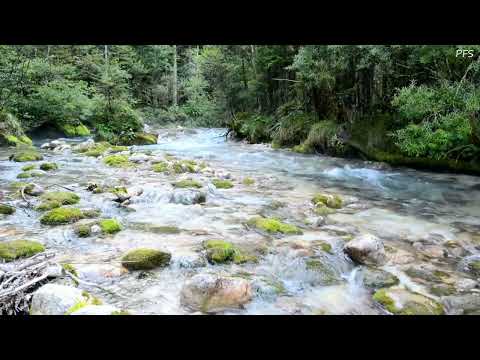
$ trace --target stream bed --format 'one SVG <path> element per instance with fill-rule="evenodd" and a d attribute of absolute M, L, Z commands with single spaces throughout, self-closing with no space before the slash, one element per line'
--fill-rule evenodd
<path fill-rule="evenodd" d="M 59 169 L 32 180 L 43 187 L 60 185 L 74 190 L 80 197 L 79 207 L 99 209 L 105 218 L 116 218 L 122 225 L 122 230 L 114 235 L 79 238 L 74 232 L 72 224 L 57 226 L 41 225 L 39 212 L 26 208 L 8 216 L 0 215 L 0 241 L 27 239 L 39 241 L 57 253 L 57 258 L 74 265 L 80 278 L 112 290 L 112 294 L 93 288 L 88 290 L 106 302 L 136 314 L 200 314 L 181 304 L 181 292 L 185 282 L 198 274 L 239 277 L 248 281 L 252 290 L 251 299 L 241 306 L 216 312 L 223 314 L 385 314 L 386 310 L 371 298 L 375 289 L 365 285 L 363 267 L 355 263 L 342 251 L 346 243 L 360 234 L 373 234 L 384 242 L 389 261 L 378 268 L 398 278 L 396 287 L 420 294 L 440 302 L 445 297 L 460 297 L 479 293 L 478 274 L 467 265 L 480 257 L 480 178 L 464 175 L 423 172 L 404 168 L 393 168 L 385 164 L 312 155 L 304 155 L 259 144 L 254 145 L 225 139 L 225 129 L 170 129 L 152 128 L 159 136 L 157 145 L 135 146 L 129 150 L 134 153 L 144 153 L 149 158 L 174 157 L 206 164 L 208 170 L 190 174 L 167 174 L 154 172 L 148 159 L 130 168 L 110 168 L 101 159 L 66 150 L 60 153 L 41 149 L 45 161 L 58 163 Z M 210 239 L 223 239 L 257 254 L 257 262 L 211 264 L 203 258 L 202 243 Z M 160 249 L 172 254 L 170 266 L 147 271 L 126 271 L 118 260 L 126 251 L 140 247 Z M 207 196 L 204 204 L 185 205 L 169 201 L 173 182 L 181 178 L 191 178 L 200 182 Z M 13 195 L 12 183 L 27 163 L 8 161 L 11 150 L 0 148 L 0 189 L 3 199 L 11 199 L 18 207 L 25 201 Z M 301 229 L 303 234 L 274 236 L 250 229 L 246 224 L 249 219 L 259 215 L 278 218 Z M 95 194 L 87 190 L 88 183 L 142 189 L 142 194 L 132 199 L 128 207 L 122 207 L 105 194 Z M 311 199 L 318 192 L 340 195 L 344 200 L 344 207 L 321 219 L 313 210 Z M 229 189 L 218 189 L 209 185 L 213 177 L 229 178 L 235 186 Z M 311 259 L 320 259 L 326 270 L 321 271 L 308 265 Z M 319 242 L 328 244 L 332 250 L 325 252 L 318 248 Z M 51 139 L 33 139 L 38 147 Z M 73 145 L 86 139 L 62 139 Z M 458 301 L 454 313 L 462 310 L 462 303 Z M 245 185 L 244 178 L 253 179 L 253 184 Z M 480 311 L 470 304 L 469 313 Z M 164 231 L 168 226 L 176 231 Z"/>

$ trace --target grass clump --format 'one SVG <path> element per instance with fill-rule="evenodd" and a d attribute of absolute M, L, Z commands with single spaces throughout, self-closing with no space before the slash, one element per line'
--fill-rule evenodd
<path fill-rule="evenodd" d="M 183 180 L 173 183 L 173 186 L 177 188 L 200 188 L 203 186 L 198 181 L 194 180 L 190 180 L 186 179 L 188 180 Z"/>
<path fill-rule="evenodd" d="M 118 232 L 122 230 L 122 228 L 119 222 L 115 219 L 104 219 L 106 220 L 101 220 L 99 223 L 100 228 L 101 228 L 103 233 L 110 234 L 112 234 Z"/>
<path fill-rule="evenodd" d="M 216 188 L 223 189 L 229 189 L 233 187 L 233 186 L 232 182 L 228 180 L 214 179 L 212 181 Z"/>
<path fill-rule="evenodd" d="M 83 218 L 84 216 L 81 210 L 76 208 L 66 207 L 62 207 L 51 210 L 42 216 L 40 220 L 42 224 L 47 225 L 57 225 L 73 223 Z"/>
<path fill-rule="evenodd" d="M 121 260 L 124 267 L 130 270 L 147 270 L 166 266 L 170 263 L 171 255 L 172 254 L 158 250 L 145 248 L 137 248 L 139 249 L 132 250 L 123 256 Z"/>
<path fill-rule="evenodd" d="M 293 225 L 284 223 L 274 218 L 269 218 L 255 217 L 257 218 L 250 219 L 247 223 L 248 225 L 253 226 L 268 233 L 281 233 L 287 235 L 299 234 L 299 235 L 304 233 L 297 227 Z"/>
<path fill-rule="evenodd" d="M 44 163 L 40 165 L 40 169 L 44 171 L 58 170 L 58 165 L 55 163 Z"/>
<path fill-rule="evenodd" d="M 77 236 L 82 237 L 87 237 L 91 235 L 91 224 L 79 224 L 79 225 L 74 228 L 76 229 L 74 229 Z"/>
<path fill-rule="evenodd" d="M 14 240 L 12 241 L 0 242 L 0 258 L 7 262 L 9 262 L 21 258 L 30 257 L 38 253 L 45 251 L 44 246 L 40 243 L 35 241 L 25 240 Z"/>

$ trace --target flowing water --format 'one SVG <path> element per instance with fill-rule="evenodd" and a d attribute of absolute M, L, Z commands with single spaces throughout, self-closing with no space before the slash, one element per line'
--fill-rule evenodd
<path fill-rule="evenodd" d="M 274 150 L 265 145 L 252 145 L 224 139 L 225 129 L 198 129 L 186 131 L 155 129 L 159 134 L 158 145 L 134 146 L 132 151 L 161 156 L 166 154 L 207 163 L 209 168 L 232 177 L 235 187 L 224 190 L 209 188 L 205 205 L 181 205 L 168 202 L 171 184 L 179 176 L 154 173 L 147 164 L 130 169 L 108 168 L 101 160 L 68 151 L 58 154 L 51 151 L 42 151 L 46 161 L 55 161 L 60 169 L 34 181 L 40 185 L 54 188 L 59 185 L 74 189 L 81 198 L 80 207 L 101 209 L 103 217 L 115 217 L 122 223 L 124 230 L 112 236 L 77 238 L 71 225 L 57 226 L 42 226 L 39 221 L 40 214 L 30 209 L 18 210 L 15 215 L 0 217 L 0 241 L 26 238 L 39 241 L 57 252 L 59 259 L 74 264 L 82 279 L 100 284 L 124 296 L 111 295 L 95 289 L 90 289 L 109 303 L 139 314 L 189 314 L 189 310 L 181 307 L 179 294 L 185 281 L 196 273 L 210 273 L 241 276 L 255 284 L 253 300 L 241 309 L 224 311 L 228 314 L 378 314 L 383 312 L 371 299 L 371 292 L 363 286 L 358 269 L 341 251 L 349 237 L 366 232 L 377 235 L 391 248 L 399 251 L 398 259 L 383 269 L 397 275 L 406 288 L 434 297 L 428 290 L 428 284 L 414 283 L 405 273 L 401 255 L 414 257 L 414 264 L 426 262 L 459 278 L 470 276 L 463 271 L 461 257 L 479 255 L 480 205 L 480 178 L 463 175 L 430 173 L 390 167 L 384 164 L 319 156 L 297 154 L 284 150 Z M 256 263 L 215 265 L 199 262 L 199 251 L 204 240 L 213 238 L 226 240 L 249 249 L 267 249 Z M 149 247 L 171 251 L 172 259 L 170 267 L 146 272 L 125 272 L 118 260 L 124 252 L 135 247 Z M 244 225 L 248 219 L 259 214 L 278 217 L 301 228 L 304 234 L 274 238 L 251 230 Z M 317 226 L 310 199 L 317 192 L 337 193 L 344 198 L 347 205 L 328 218 L 325 225 Z M 135 198 L 128 209 L 120 207 L 105 194 L 93 194 L 85 189 L 88 182 L 143 189 L 143 194 Z M 14 193 L 10 186 L 25 163 L 8 162 L 9 150 L 4 148 L 0 150 L 0 195 L 8 199 Z M 308 268 L 306 259 L 322 257 L 336 281 L 326 281 L 322 273 Z M 437 248 L 453 242 L 465 253 L 445 259 L 432 253 Z M 332 254 L 319 253 L 315 245 L 319 239 L 332 245 Z M 181 232 L 166 234 L 159 230 L 164 226 L 176 226 Z M 203 174 L 187 174 L 207 185 L 209 178 Z M 255 180 L 253 187 L 241 184 L 245 176 Z M 282 291 L 268 291 L 272 282 Z M 50 139 L 36 139 L 36 146 Z M 69 139 L 70 144 L 85 140 Z M 24 201 L 17 198 L 14 203 L 19 205 Z"/>

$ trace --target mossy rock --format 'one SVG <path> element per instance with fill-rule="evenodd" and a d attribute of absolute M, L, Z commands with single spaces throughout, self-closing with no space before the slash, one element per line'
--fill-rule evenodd
<path fill-rule="evenodd" d="M 248 178 L 244 178 L 242 182 L 243 185 L 250 186 L 254 184 L 255 182 L 255 180 L 251 178 L 247 177 Z"/>
<path fill-rule="evenodd" d="M 76 269 L 72 264 L 66 263 L 61 265 L 62 269 L 72 274 L 77 277 L 78 277 L 78 273 Z"/>
<path fill-rule="evenodd" d="M 216 188 L 223 189 L 229 189 L 233 187 L 234 186 L 231 181 L 228 180 L 214 179 L 212 181 Z"/>
<path fill-rule="evenodd" d="M 192 180 L 183 180 L 173 183 L 173 186 L 177 188 L 200 188 L 203 186 L 198 181 Z"/>
<path fill-rule="evenodd" d="M 108 148 L 108 152 L 113 153 L 117 153 L 130 150 L 128 146 L 124 146 L 112 145 Z"/>
<path fill-rule="evenodd" d="M 443 306 L 435 301 L 419 294 L 400 289 L 380 289 L 373 295 L 373 299 L 382 305 L 391 313 L 397 315 L 440 315 L 444 314 Z"/>
<path fill-rule="evenodd" d="M 296 234 L 300 235 L 304 233 L 298 228 L 294 225 L 284 223 L 274 218 L 267 218 L 258 217 L 250 219 L 247 223 L 248 225 L 253 226 L 268 233 L 279 233 L 287 235 L 292 235 Z"/>
<path fill-rule="evenodd" d="M 122 230 L 122 228 L 119 222 L 115 219 L 104 219 L 99 222 L 99 225 L 102 230 L 103 234 L 112 234 L 118 232 Z"/>
<path fill-rule="evenodd" d="M 40 211 L 46 211 L 61 207 L 62 205 L 59 201 L 53 200 L 49 201 L 43 201 L 38 205 L 35 208 L 35 210 Z"/>
<path fill-rule="evenodd" d="M 88 136 L 91 134 L 90 131 L 85 125 L 81 124 L 77 125 L 65 124 L 61 124 L 60 126 L 59 124 L 59 129 L 68 137 L 84 136 Z"/>
<path fill-rule="evenodd" d="M 128 159 L 128 156 L 124 155 L 111 155 L 104 158 L 104 163 L 109 166 L 112 167 L 120 168 L 124 168 L 133 166 L 133 162 L 132 164 Z"/>
<path fill-rule="evenodd" d="M 321 216 L 326 216 L 335 213 L 335 210 L 332 209 L 321 203 L 319 205 L 315 206 L 314 211 L 315 214 Z"/>
<path fill-rule="evenodd" d="M 36 166 L 32 164 L 28 165 L 26 165 L 22 167 L 22 171 L 26 172 L 35 169 Z"/>
<path fill-rule="evenodd" d="M 55 201 L 61 204 L 62 205 L 73 205 L 79 202 L 80 201 L 80 197 L 76 194 L 72 192 L 56 191 L 52 192 L 48 192 L 40 196 L 40 199 L 44 201 Z"/>
<path fill-rule="evenodd" d="M 146 270 L 153 269 L 159 267 L 163 267 L 167 266 L 170 262 L 172 254 L 158 250 L 145 248 L 137 248 L 139 249 L 132 250 L 123 256 L 121 260 L 124 267 L 130 270 Z"/>
<path fill-rule="evenodd" d="M 319 248 L 324 252 L 328 253 L 329 254 L 333 254 L 332 247 L 328 242 L 321 240 L 317 240 L 319 241 L 315 241 L 314 246 Z"/>
<path fill-rule="evenodd" d="M 307 270 L 311 271 L 320 275 L 320 278 L 322 285 L 331 285 L 339 283 L 341 279 L 339 274 L 332 267 L 328 266 L 328 264 L 324 259 L 318 258 L 312 258 L 305 261 Z"/>
<path fill-rule="evenodd" d="M 252 261 L 257 261 L 257 258 L 255 256 L 247 254 L 243 251 L 237 247 L 230 243 L 223 240 L 208 240 L 203 243 L 203 247 L 207 250 L 207 258 L 210 263 L 215 264 L 225 263 L 234 261 L 233 262 L 237 264 L 240 264 Z"/>
<path fill-rule="evenodd" d="M 9 262 L 21 258 L 30 257 L 38 253 L 45 251 L 44 246 L 40 243 L 35 241 L 25 240 L 12 240 L 14 241 L 0 242 L 0 258 L 7 262 Z"/>
<path fill-rule="evenodd" d="M 152 170 L 155 172 L 160 173 L 167 172 L 168 170 L 168 165 L 167 163 L 162 161 L 162 162 L 157 163 L 152 166 Z"/>
<path fill-rule="evenodd" d="M 14 214 L 16 210 L 14 207 L 4 204 L 0 204 L 0 214 L 9 215 Z"/>
<path fill-rule="evenodd" d="M 24 135 L 20 136 L 17 136 L 9 134 L 0 134 L 4 139 L 5 143 L 10 146 L 27 145 L 32 145 L 32 140 L 28 137 Z"/>
<path fill-rule="evenodd" d="M 100 143 L 96 143 L 93 147 L 88 148 L 80 152 L 84 152 L 84 155 L 92 157 L 98 157 L 104 154 L 111 146 L 109 143 L 105 142 L 98 142 Z"/>
<path fill-rule="evenodd" d="M 29 149 L 21 150 L 17 152 L 12 156 L 12 160 L 16 162 L 40 161 L 43 160 L 43 156 L 34 149 L 32 148 L 33 149 Z"/>
<path fill-rule="evenodd" d="M 44 171 L 49 171 L 56 170 L 58 169 L 58 165 L 55 163 L 44 163 L 40 165 L 40 169 Z"/>
<path fill-rule="evenodd" d="M 78 237 L 89 237 L 91 234 L 91 230 L 92 224 L 79 224 L 75 226 L 74 229 L 75 232 Z"/>
<path fill-rule="evenodd" d="M 317 206 L 321 204 L 322 204 L 330 208 L 336 209 L 340 209 L 343 205 L 343 201 L 341 197 L 337 195 L 332 195 L 324 194 L 318 193 L 320 194 L 316 194 L 312 199 L 312 202 Z"/>
<path fill-rule="evenodd" d="M 191 160 L 181 160 L 173 163 L 172 166 L 173 171 L 177 174 L 186 173 L 195 173 L 196 171 L 195 167 L 196 163 L 195 161 Z"/>
<path fill-rule="evenodd" d="M 472 260 L 474 261 L 470 261 L 467 266 L 469 271 L 475 275 L 478 276 L 480 276 L 480 260 Z"/>
<path fill-rule="evenodd" d="M 84 209 L 86 210 L 82 210 L 83 217 L 87 219 L 90 219 L 99 217 L 101 215 L 101 211 L 97 209 Z"/>
<path fill-rule="evenodd" d="M 158 136 L 155 134 L 140 132 L 134 134 L 133 138 L 123 137 L 122 137 L 118 140 L 121 145 L 152 145 L 157 144 L 157 140 Z"/>
<path fill-rule="evenodd" d="M 314 150 L 306 144 L 302 143 L 302 144 L 294 146 L 292 149 L 293 152 L 295 152 L 303 154 L 310 154 L 314 152 Z"/>
<path fill-rule="evenodd" d="M 42 224 L 49 225 L 57 225 L 73 223 L 85 217 L 82 212 L 82 211 L 76 208 L 68 207 L 62 207 L 51 210 L 42 216 L 40 220 Z"/>
<path fill-rule="evenodd" d="M 28 172 L 23 172 L 17 175 L 18 180 L 19 179 L 22 179 L 36 177 L 40 177 L 44 176 L 44 173 L 36 171 L 30 171 Z"/>

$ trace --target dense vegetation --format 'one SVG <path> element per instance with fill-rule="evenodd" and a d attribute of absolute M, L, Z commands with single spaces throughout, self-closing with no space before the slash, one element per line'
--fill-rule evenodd
<path fill-rule="evenodd" d="M 275 147 L 290 147 L 295 151 L 306 153 L 318 152 L 341 156 L 358 156 L 396 163 L 470 170 L 479 169 L 480 143 L 479 113 L 480 109 L 480 46 L 320 45 L 300 46 L 278 45 L 265 46 L 249 45 L 214 46 L 181 45 L 124 46 L 114 45 L 38 46 L 0 46 L 0 125 L 1 141 L 12 145 L 30 142 L 25 133 L 44 128 L 55 128 L 69 136 L 82 136 L 94 131 L 97 137 L 112 143 L 135 143 L 144 122 L 190 126 L 226 126 L 238 137 L 254 142 L 272 142 Z M 473 49 L 473 57 L 457 56 L 457 49 Z"/>

